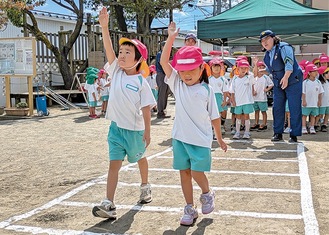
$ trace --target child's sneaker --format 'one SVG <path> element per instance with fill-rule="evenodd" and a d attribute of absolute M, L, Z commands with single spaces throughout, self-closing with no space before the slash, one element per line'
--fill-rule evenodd
<path fill-rule="evenodd" d="M 208 214 L 212 212 L 214 210 L 215 206 L 214 201 L 215 195 L 213 191 L 211 189 L 209 192 L 205 194 L 201 194 L 200 199 L 201 204 L 202 202 L 202 213 L 204 214 Z"/>
<path fill-rule="evenodd" d="M 116 210 L 116 208 L 113 202 L 107 199 L 104 199 L 99 206 L 94 206 L 92 210 L 92 214 L 96 217 L 106 218 L 115 219 L 116 219 L 117 215 Z"/>
<path fill-rule="evenodd" d="M 302 134 L 308 134 L 308 132 L 306 128 L 302 128 Z"/>
<path fill-rule="evenodd" d="M 236 132 L 233 137 L 233 139 L 240 139 L 240 132 Z"/>
<path fill-rule="evenodd" d="M 180 221 L 180 224 L 183 225 L 189 226 L 193 224 L 198 217 L 198 213 L 196 207 L 195 207 L 191 205 L 186 205 L 184 209 L 184 214 Z"/>
<path fill-rule="evenodd" d="M 316 134 L 316 131 L 314 127 L 311 127 L 310 130 L 310 134 Z"/>
<path fill-rule="evenodd" d="M 231 134 L 234 135 L 236 134 L 236 127 L 232 127 Z"/>
<path fill-rule="evenodd" d="M 289 134 L 290 132 L 290 127 L 286 127 L 284 130 L 285 135 L 286 134 Z"/>
<path fill-rule="evenodd" d="M 149 184 L 144 184 L 146 185 L 141 185 L 140 188 L 141 193 L 139 203 L 144 204 L 150 203 L 152 200 L 151 189 L 151 185 Z"/>
<path fill-rule="evenodd" d="M 327 126 L 325 125 L 321 125 L 321 132 L 327 132 Z"/>
<path fill-rule="evenodd" d="M 245 132 L 242 138 L 245 139 L 250 139 L 250 133 L 249 132 Z"/>

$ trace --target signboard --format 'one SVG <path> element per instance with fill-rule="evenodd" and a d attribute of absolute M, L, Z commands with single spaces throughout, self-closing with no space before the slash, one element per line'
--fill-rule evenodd
<path fill-rule="evenodd" d="M 36 76 L 36 42 L 35 38 L 29 37 L 22 38 L 0 38 L 0 76 Z"/>

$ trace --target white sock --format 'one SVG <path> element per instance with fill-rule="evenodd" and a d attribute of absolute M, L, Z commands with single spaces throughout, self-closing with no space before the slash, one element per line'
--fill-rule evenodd
<path fill-rule="evenodd" d="M 236 132 L 238 132 L 239 134 L 240 130 L 241 124 L 241 119 L 236 119 Z"/>
<path fill-rule="evenodd" d="M 250 119 L 246 120 L 245 121 L 245 132 L 250 132 Z"/>

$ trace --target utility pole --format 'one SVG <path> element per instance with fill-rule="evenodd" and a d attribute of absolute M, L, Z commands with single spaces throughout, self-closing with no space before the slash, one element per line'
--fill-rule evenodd
<path fill-rule="evenodd" d="M 222 3 L 221 5 L 222 0 L 214 0 L 213 12 L 213 16 L 215 16 L 221 13 L 221 7 Z"/>

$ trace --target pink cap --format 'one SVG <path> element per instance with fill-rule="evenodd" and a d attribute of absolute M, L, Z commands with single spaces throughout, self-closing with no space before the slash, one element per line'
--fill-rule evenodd
<path fill-rule="evenodd" d="M 247 56 L 241 55 L 236 58 L 239 59 L 240 59 L 248 61 L 248 60 Z"/>
<path fill-rule="evenodd" d="M 262 61 L 258 61 L 256 65 L 258 67 L 262 66 L 266 67 L 265 63 Z"/>
<path fill-rule="evenodd" d="M 307 76 L 309 73 L 310 72 L 314 71 L 318 71 L 318 67 L 315 65 L 311 63 L 305 66 L 304 78 L 307 78 Z"/>
<path fill-rule="evenodd" d="M 210 67 L 217 64 L 224 63 L 224 61 L 220 59 L 216 58 L 213 59 L 209 61 L 209 65 Z"/>
<path fill-rule="evenodd" d="M 147 48 L 143 43 L 136 39 L 120 38 L 119 43 L 119 45 L 121 45 L 125 42 L 129 42 L 131 43 L 137 48 L 144 60 L 141 63 L 141 65 L 139 71 L 145 79 L 149 74 L 149 68 L 146 62 L 146 61 L 148 58 L 148 52 Z"/>
<path fill-rule="evenodd" d="M 329 67 L 326 66 L 322 66 L 318 68 L 318 72 L 319 74 L 323 74 L 329 71 Z"/>
<path fill-rule="evenodd" d="M 299 65 L 304 67 L 311 62 L 306 60 L 301 60 L 299 63 Z"/>
<path fill-rule="evenodd" d="M 119 45 L 121 45 L 125 42 L 130 42 L 135 45 L 138 50 L 144 59 L 147 60 L 148 58 L 148 51 L 146 46 L 141 42 L 137 39 L 120 38 L 119 43 Z"/>
<path fill-rule="evenodd" d="M 242 59 L 238 61 L 237 66 L 238 67 L 249 67 L 250 66 L 247 60 L 244 60 Z"/>
<path fill-rule="evenodd" d="M 150 65 L 149 68 L 150 72 L 152 73 L 156 72 L 156 68 L 155 65 Z"/>
<path fill-rule="evenodd" d="M 322 63 L 329 62 L 329 57 L 326 55 L 321 55 L 319 58 L 319 62 Z"/>
<path fill-rule="evenodd" d="M 178 71 L 185 71 L 192 70 L 203 64 L 202 51 L 199 47 L 193 46 L 184 46 L 177 51 L 174 57 L 175 62 L 173 60 L 174 68 Z"/>

